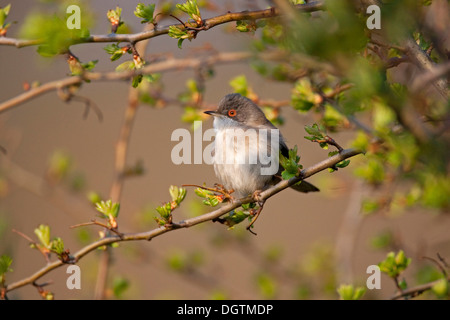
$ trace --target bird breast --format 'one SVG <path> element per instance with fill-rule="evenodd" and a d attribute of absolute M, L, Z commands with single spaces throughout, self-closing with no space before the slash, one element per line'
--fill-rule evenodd
<path fill-rule="evenodd" d="M 260 135 L 258 130 L 250 128 L 245 129 L 232 127 L 216 129 L 214 163 L 214 168 L 216 175 L 222 184 L 228 189 L 234 189 L 237 196 L 241 197 L 252 193 L 256 190 L 263 190 L 267 184 L 272 179 L 272 175 L 264 175 L 260 173 L 263 166 L 260 157 L 268 154 L 272 151 L 270 147 L 270 138 L 265 134 Z M 263 164 L 267 163 L 267 159 L 263 159 Z M 261 147 L 264 152 L 258 152 Z"/>

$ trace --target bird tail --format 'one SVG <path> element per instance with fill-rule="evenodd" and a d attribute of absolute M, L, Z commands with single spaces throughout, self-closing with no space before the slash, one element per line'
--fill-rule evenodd
<path fill-rule="evenodd" d="M 305 193 L 312 192 L 316 192 L 320 191 L 318 188 L 308 182 L 304 181 L 302 181 L 290 187 L 293 189 L 297 191 Z"/>

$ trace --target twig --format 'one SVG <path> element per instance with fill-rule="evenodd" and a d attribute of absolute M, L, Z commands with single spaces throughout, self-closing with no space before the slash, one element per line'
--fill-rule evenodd
<path fill-rule="evenodd" d="M 169 26 L 164 26 L 133 34 L 119 34 L 97 35 L 92 35 L 88 37 L 77 40 L 76 44 L 87 43 L 123 42 L 136 43 L 148 39 L 170 33 L 169 32 Z M 246 11 L 234 13 L 230 12 L 226 14 L 203 20 L 204 27 L 200 30 L 206 30 L 225 23 L 242 20 L 256 20 L 278 16 L 281 14 L 279 10 L 274 8 L 269 9 L 253 11 Z M 27 40 L 4 37 L 0 37 L 0 45 L 5 45 L 14 46 L 18 48 L 43 44 L 44 40 Z M 312 1 L 308 3 L 296 5 L 295 8 L 300 12 L 310 12 L 322 10 L 324 9 L 324 2 L 320 0 L 321 1 Z M 171 25 L 183 29 L 185 24 L 177 24 L 175 25 Z"/>
<path fill-rule="evenodd" d="M 447 80 L 442 77 L 442 75 L 437 77 L 436 74 L 440 75 L 434 71 L 436 67 L 434 63 L 426 53 L 422 51 L 418 44 L 410 37 L 406 42 L 406 54 L 409 59 L 413 62 L 422 70 L 428 72 L 434 73 L 431 78 L 430 81 L 441 95 L 447 100 L 449 96 L 449 92 Z"/>
<path fill-rule="evenodd" d="M 97 81 L 114 81 L 130 79 L 137 75 L 144 74 L 142 75 L 179 70 L 184 69 L 193 69 L 197 68 L 202 64 L 210 64 L 234 62 L 246 60 L 252 57 L 252 54 L 247 52 L 230 52 L 226 53 L 218 53 L 205 58 L 192 58 L 180 59 L 170 58 L 164 61 L 148 65 L 138 70 L 121 72 L 108 72 L 104 73 L 94 72 L 87 72 L 80 76 L 73 76 L 49 82 L 38 87 L 29 90 L 0 104 L 0 113 L 6 111 L 31 99 L 39 96 L 50 91 L 58 90 L 75 85 L 82 84 L 84 80 Z"/>
<path fill-rule="evenodd" d="M 411 288 L 403 290 L 399 293 L 390 298 L 392 299 L 390 300 L 395 300 L 400 299 L 406 297 L 415 297 L 432 288 L 435 284 L 439 283 L 442 279 L 441 279 L 439 280 L 438 280 L 421 285 Z M 450 282 L 450 278 L 446 278 L 448 279 L 446 280 Z"/>
<path fill-rule="evenodd" d="M 421 258 L 424 259 L 426 259 L 432 261 L 441 271 L 441 272 L 444 276 L 446 278 L 448 277 L 447 272 L 443 266 L 435 259 L 430 257 L 425 256 Z M 438 258 L 442 261 L 442 257 L 438 254 Z"/>
<path fill-rule="evenodd" d="M 362 151 L 357 149 L 346 149 L 339 153 L 301 171 L 301 176 L 294 177 L 289 180 L 282 180 L 279 183 L 260 193 L 260 199 L 265 200 L 300 181 L 331 167 L 344 160 L 362 153 Z M 118 236 L 109 236 L 96 241 L 84 247 L 72 256 L 78 261 L 86 255 L 100 247 L 117 242 L 128 241 L 149 240 L 168 232 L 178 229 L 178 228 L 159 227 L 149 231 L 138 233 L 124 234 L 122 238 Z M 254 201 L 253 197 L 245 197 L 247 198 L 237 199 L 233 202 L 228 203 L 221 207 L 215 210 L 200 216 L 195 217 L 179 222 L 180 228 L 186 228 L 215 219 L 239 207 L 243 204 L 249 203 Z M 32 283 L 53 270 L 64 264 L 59 260 L 47 265 L 28 277 L 8 285 L 5 291 L 8 292 Z"/>
<path fill-rule="evenodd" d="M 338 150 L 340 152 L 344 150 L 334 139 L 327 135 L 323 137 L 325 138 L 324 139 L 320 139 L 310 140 L 313 142 L 322 143 L 326 143 L 335 146 Z"/>
<path fill-rule="evenodd" d="M 95 225 L 101 226 L 113 232 L 122 238 L 123 234 L 116 229 L 109 226 L 103 223 L 99 222 L 94 219 L 93 218 L 90 222 L 82 223 L 70 226 L 69 228 L 76 228 L 84 226 Z"/>
<path fill-rule="evenodd" d="M 37 245 L 39 244 L 25 234 L 17 230 L 13 229 L 11 230 L 16 233 L 28 241 L 30 245 L 31 245 L 39 251 L 44 257 L 47 263 L 50 263 L 49 254 L 49 249 L 48 251 L 44 250 L 41 246 Z"/>

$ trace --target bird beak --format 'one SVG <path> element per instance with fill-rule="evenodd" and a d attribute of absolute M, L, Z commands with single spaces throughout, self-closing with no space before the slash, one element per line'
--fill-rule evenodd
<path fill-rule="evenodd" d="M 206 111 L 203 113 L 213 116 L 217 115 L 220 114 L 215 111 Z"/>

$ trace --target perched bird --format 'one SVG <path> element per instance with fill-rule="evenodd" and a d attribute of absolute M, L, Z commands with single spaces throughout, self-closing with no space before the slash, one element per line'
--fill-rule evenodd
<path fill-rule="evenodd" d="M 226 95 L 220 102 L 217 111 L 206 111 L 205 113 L 214 117 L 215 141 L 214 168 L 216 176 L 227 190 L 234 190 L 236 197 L 244 197 L 264 190 L 280 181 L 283 169 L 279 162 L 279 153 L 288 158 L 288 148 L 280 132 L 265 116 L 262 110 L 251 100 L 239 94 L 235 93 Z M 310 192 L 320 190 L 305 180 L 300 183 L 290 187 L 301 192 Z M 277 164 L 275 170 L 269 170 L 272 164 Z"/>

